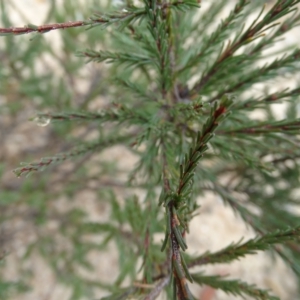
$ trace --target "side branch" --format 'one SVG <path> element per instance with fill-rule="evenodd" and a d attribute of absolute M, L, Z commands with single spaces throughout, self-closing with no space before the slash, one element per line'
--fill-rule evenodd
<path fill-rule="evenodd" d="M 240 37 L 235 39 L 232 43 L 229 40 L 228 44 L 207 73 L 203 75 L 201 79 L 195 85 L 190 92 L 190 96 L 192 97 L 196 95 L 206 86 L 209 81 L 219 70 L 221 65 L 228 59 L 234 56 L 234 53 L 244 45 L 249 43 L 265 34 L 265 31 L 279 24 L 274 22 L 284 15 L 286 15 L 294 10 L 292 7 L 299 3 L 300 1 L 297 0 L 292 3 L 290 1 L 283 3 L 285 1 L 278 1 L 267 14 L 263 17 L 261 21 L 258 20 L 263 11 L 263 9 L 257 18 Z M 226 91 L 223 93 L 230 92 L 231 91 Z"/>
<path fill-rule="evenodd" d="M 125 12 L 106 15 L 95 14 L 87 21 L 72 21 L 61 23 L 48 24 L 37 26 L 38 25 L 29 24 L 22 27 L 0 28 L 0 35 L 7 35 L 12 34 L 17 35 L 26 34 L 34 32 L 41 33 L 45 33 L 53 30 L 71 28 L 76 27 L 89 26 L 93 27 L 99 25 L 109 25 L 123 20 L 134 19 L 142 17 L 146 12 L 144 8 L 140 9 L 135 7 L 129 9 Z M 199 3 L 191 1 L 189 2 L 181 1 L 177 1 L 173 3 L 167 3 L 162 6 L 163 11 L 168 8 L 176 8 L 180 7 L 185 8 L 199 7 Z"/>
<path fill-rule="evenodd" d="M 199 132 L 197 137 L 196 142 L 190 149 L 189 153 L 186 154 L 183 162 L 180 166 L 180 174 L 179 181 L 176 193 L 177 193 L 177 199 L 176 208 L 182 205 L 181 201 L 184 203 L 191 193 L 193 185 L 193 181 L 195 170 L 199 161 L 203 154 L 208 148 L 207 144 L 214 134 L 215 130 L 218 126 L 228 114 L 228 108 L 232 105 L 232 100 L 226 96 L 224 96 L 219 105 L 216 102 L 214 106 L 211 110 L 210 115 L 203 127 L 202 132 Z"/>
<path fill-rule="evenodd" d="M 32 32 L 45 33 L 53 30 L 70 28 L 75 27 L 79 27 L 83 26 L 90 25 L 90 23 L 85 21 L 69 21 L 71 22 L 59 23 L 49 24 L 38 26 L 30 24 L 23 27 L 2 28 L 0 28 L 0 35 L 12 34 L 17 35 L 32 33 Z M 99 19 L 97 23 L 103 23 L 106 21 Z"/>
<path fill-rule="evenodd" d="M 271 249 L 273 245 L 278 244 L 283 244 L 295 240 L 299 239 L 300 233 L 300 227 L 296 227 L 291 229 L 279 230 L 264 235 L 264 236 L 251 239 L 244 243 L 239 242 L 232 244 L 221 250 L 214 253 L 210 253 L 208 252 L 192 260 L 188 264 L 189 268 L 206 264 L 228 263 L 234 260 L 238 259 L 247 255 L 251 255 L 255 254 L 259 251 L 265 251 Z"/>
<path fill-rule="evenodd" d="M 168 276 L 164 277 L 155 287 L 144 299 L 145 300 L 153 300 L 157 298 L 161 292 L 165 287 L 165 286 L 169 284 L 170 278 L 169 274 Z"/>
<path fill-rule="evenodd" d="M 21 177 L 23 175 L 27 175 L 32 172 L 36 171 L 40 171 L 51 165 L 57 163 L 61 163 L 68 159 L 82 155 L 86 154 L 86 153 L 94 151 L 98 149 L 103 149 L 112 145 L 124 142 L 135 135 L 130 134 L 130 135 L 109 138 L 106 140 L 101 139 L 93 142 L 85 143 L 79 146 L 68 152 L 59 153 L 53 156 L 49 157 L 44 157 L 40 159 L 40 161 L 33 162 L 29 163 L 23 163 L 21 167 L 13 170 L 13 171 L 17 177 Z"/>
<path fill-rule="evenodd" d="M 54 30 L 85 26 L 91 26 L 91 27 L 103 24 L 104 25 L 109 25 L 129 18 L 133 18 L 142 16 L 146 12 L 142 9 L 137 9 L 131 12 L 118 13 L 114 15 L 102 15 L 96 14 L 89 19 L 91 20 L 85 21 L 71 21 L 62 23 L 48 24 L 38 26 L 31 24 L 26 25 L 23 27 L 0 28 L 0 35 L 14 34 L 15 35 L 26 34 L 34 32 L 41 33 L 45 33 Z"/>

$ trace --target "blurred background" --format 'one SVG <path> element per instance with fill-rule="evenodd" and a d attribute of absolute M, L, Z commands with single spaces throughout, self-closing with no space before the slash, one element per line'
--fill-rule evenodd
<path fill-rule="evenodd" d="M 123 180 L 136 162 L 136 158 L 126 147 L 120 146 L 89 154 L 49 167 L 45 171 L 18 179 L 12 171 L 23 162 L 39 161 L 42 157 L 52 156 L 57 153 L 70 151 L 82 141 L 92 141 L 99 136 L 99 126 L 92 122 L 67 122 L 41 125 L 29 120 L 38 112 L 56 112 L 72 110 L 87 110 L 95 112 L 109 105 L 115 99 L 121 96 L 121 92 L 111 89 L 106 74 L 108 70 L 105 64 L 85 63 L 84 59 L 75 56 L 76 50 L 109 48 L 109 38 L 105 31 L 97 27 L 87 31 L 82 27 L 39 34 L 0 37 L 0 227 L 0 299 L 31 300 L 99 299 L 109 293 L 109 284 L 118 278 L 118 261 L 127 258 L 119 257 L 114 243 L 107 243 L 105 249 L 101 244 L 103 237 L 81 235 L 76 229 L 82 220 L 100 221 L 109 219 L 109 207 L 106 201 L 110 197 L 108 188 L 113 189 L 117 195 L 127 196 L 123 186 L 112 180 L 116 174 Z M 64 0 L 0 0 L 0 26 L 5 27 L 44 24 L 88 19 L 93 12 L 108 10 L 119 2 Z M 188 238 L 189 251 L 196 254 L 208 250 L 215 251 L 243 237 L 247 238 L 255 236 L 237 216 L 216 197 L 208 193 L 201 201 L 201 219 L 195 218 L 191 225 L 191 234 Z M 238 278 L 272 290 L 284 300 L 295 299 L 296 281 L 291 271 L 279 260 L 261 253 L 244 259 L 229 265 L 220 265 L 204 268 L 213 274 L 224 275 L 230 273 L 233 278 Z M 239 299 L 203 286 L 202 290 L 194 290 L 201 300 L 220 300 Z M 202 1 L 204 8 L 209 6 L 209 1 Z M 108 28 L 109 35 L 114 33 Z"/>

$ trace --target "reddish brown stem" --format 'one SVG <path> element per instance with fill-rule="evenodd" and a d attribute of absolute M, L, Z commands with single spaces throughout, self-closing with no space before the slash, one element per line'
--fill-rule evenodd
<path fill-rule="evenodd" d="M 32 33 L 33 32 L 44 33 L 48 32 L 52 30 L 70 28 L 75 27 L 79 27 L 89 25 L 86 21 L 69 21 L 71 22 L 59 23 L 49 24 L 38 26 L 28 26 L 20 27 L 4 28 L 0 28 L 0 34 L 15 34 L 15 35 Z M 102 23 L 106 22 L 104 20 L 100 18 L 99 20 L 95 21 L 95 23 Z"/>

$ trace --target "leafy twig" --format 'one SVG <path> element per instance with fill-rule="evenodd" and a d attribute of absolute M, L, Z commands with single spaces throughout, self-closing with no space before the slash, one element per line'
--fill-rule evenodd
<path fill-rule="evenodd" d="M 61 23 L 47 24 L 38 26 L 31 24 L 29 24 L 23 27 L 0 28 L 0 35 L 14 34 L 15 35 L 26 34 L 34 32 L 41 33 L 45 33 L 53 30 L 70 28 L 86 26 L 109 25 L 125 19 L 131 18 L 138 17 L 146 13 L 143 9 L 131 12 L 126 12 L 118 13 L 114 15 L 109 15 L 105 16 L 96 14 L 87 21 L 72 21 Z"/>
<path fill-rule="evenodd" d="M 294 134 L 299 132 L 300 126 L 300 119 L 292 121 L 288 121 L 282 120 L 284 121 L 274 122 L 273 124 L 268 121 L 269 122 L 263 122 L 263 123 L 247 127 L 245 127 L 229 130 L 221 131 L 218 133 L 223 134 L 233 134 L 237 133 L 241 134 L 254 134 L 275 133 L 289 133 Z"/>
<path fill-rule="evenodd" d="M 225 293 L 230 294 L 236 296 L 242 296 L 246 295 L 250 296 L 255 299 L 260 300 L 279 300 L 279 298 L 271 295 L 266 290 L 258 289 L 256 286 L 245 283 L 238 280 L 224 280 L 219 276 L 205 276 L 201 274 L 192 274 L 196 282 L 202 285 L 208 285 L 216 289 L 222 289 Z"/>
<path fill-rule="evenodd" d="M 286 243 L 287 241 L 294 240 L 300 237 L 300 227 L 290 229 L 282 230 L 278 230 L 274 232 L 266 234 L 264 236 L 251 239 L 244 243 L 239 242 L 232 244 L 221 250 L 217 252 L 213 253 L 206 253 L 194 259 L 188 263 L 188 267 L 191 267 L 206 264 L 224 263 L 228 263 L 241 257 L 251 254 L 251 255 L 256 254 L 257 251 L 263 251 L 271 249 L 272 245 L 282 243 Z"/>
<path fill-rule="evenodd" d="M 41 33 L 45 33 L 53 30 L 70 28 L 86 26 L 95 27 L 93 26 L 103 25 L 107 26 L 115 23 L 124 21 L 125 22 L 136 20 L 146 14 L 145 8 L 137 8 L 132 6 L 125 11 L 106 15 L 102 15 L 97 13 L 90 17 L 90 20 L 84 21 L 72 21 L 61 23 L 48 24 L 37 26 L 38 25 L 29 24 L 22 27 L 0 28 L 0 35 L 5 35 L 12 34 L 17 35 L 26 34 L 34 32 Z M 178 9 L 185 9 L 193 7 L 200 7 L 196 1 L 191 0 L 189 1 L 177 1 L 173 3 L 167 3 L 163 5 L 161 9 L 167 9 L 168 7 Z"/>
<path fill-rule="evenodd" d="M 202 132 L 199 132 L 194 146 L 190 149 L 189 153 L 185 155 L 183 163 L 180 166 L 180 174 L 178 187 L 176 192 L 177 196 L 177 201 L 176 206 L 179 207 L 181 202 L 186 200 L 186 198 L 190 196 L 193 185 L 194 172 L 198 163 L 204 152 L 208 149 L 207 144 L 212 137 L 215 130 L 219 124 L 228 114 L 228 107 L 232 104 L 232 100 L 228 96 L 224 96 L 219 106 L 218 106 L 217 102 L 211 110 L 211 115 L 203 127 Z"/>
<path fill-rule="evenodd" d="M 195 85 L 191 90 L 190 95 L 198 94 L 203 88 L 210 80 L 219 70 L 221 65 L 228 59 L 242 46 L 248 43 L 261 36 L 262 36 L 263 32 L 277 24 L 273 23 L 283 16 L 291 12 L 293 6 L 300 2 L 300 0 L 296 1 L 289 1 L 284 3 L 279 0 L 272 8 L 263 18 L 260 22 L 258 18 L 254 21 L 240 37 L 235 39 L 235 41 L 231 42 L 230 41 L 224 50 L 219 56 L 211 68 L 202 77 Z M 224 91 L 225 94 L 227 91 Z"/>
<path fill-rule="evenodd" d="M 21 177 L 23 175 L 27 175 L 34 171 L 40 171 L 52 164 L 62 162 L 66 160 L 86 153 L 92 151 L 94 151 L 99 148 L 104 148 L 112 144 L 119 143 L 128 140 L 132 135 L 128 136 L 118 137 L 113 137 L 109 139 L 105 140 L 101 139 L 97 141 L 92 142 L 81 145 L 69 152 L 61 153 L 56 154 L 55 156 L 47 157 L 42 158 L 39 162 L 23 163 L 22 162 L 23 166 L 19 168 L 13 170 L 17 177 Z"/>
<path fill-rule="evenodd" d="M 112 108 L 105 109 L 98 113 L 88 112 L 74 112 L 52 113 L 37 113 L 37 116 L 31 119 L 33 121 L 39 123 L 39 121 L 47 121 L 45 120 L 52 121 L 96 121 L 100 122 L 115 121 L 123 122 L 128 120 L 132 121 L 134 120 L 138 122 L 143 122 L 145 125 L 149 120 L 141 113 L 136 111 L 132 108 L 128 108 L 127 106 L 118 103 L 114 103 Z"/>

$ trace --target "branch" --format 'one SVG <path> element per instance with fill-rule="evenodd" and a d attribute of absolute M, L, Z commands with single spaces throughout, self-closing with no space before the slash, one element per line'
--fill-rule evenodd
<path fill-rule="evenodd" d="M 282 1 L 278 1 L 266 15 L 264 16 L 262 20 L 258 22 L 259 16 L 248 28 L 241 36 L 240 38 L 236 38 L 231 44 L 230 40 L 223 52 L 219 56 L 215 62 L 205 75 L 204 74 L 200 80 L 192 89 L 189 96 L 192 96 L 199 93 L 199 92 L 210 80 L 221 68 L 221 65 L 228 59 L 233 57 L 235 52 L 244 45 L 251 42 L 259 37 L 263 36 L 263 32 L 272 27 L 276 25 L 274 22 L 278 20 L 278 19 L 294 10 L 292 7 L 296 5 L 300 0 L 292 2 L 290 1 L 283 3 Z"/>
<path fill-rule="evenodd" d="M 42 25 L 38 26 L 31 24 L 26 25 L 23 27 L 0 28 L 0 35 L 5 35 L 12 34 L 17 35 L 26 34 L 34 32 L 41 33 L 45 33 L 53 30 L 70 28 L 86 26 L 94 27 L 98 25 L 105 25 L 107 26 L 120 21 L 140 17 L 145 14 L 145 9 L 133 9 L 135 10 L 125 12 L 108 15 L 104 15 L 96 14 L 91 17 L 89 21 L 71 21 L 62 23 L 58 23 Z"/>
<path fill-rule="evenodd" d="M 166 13 L 162 14 L 162 10 L 160 6 L 156 5 L 156 1 L 145 1 L 145 7 L 148 17 L 148 28 L 153 40 L 156 45 L 154 53 L 155 54 L 160 75 L 160 86 L 162 97 L 165 98 L 167 93 L 168 85 L 169 78 L 171 77 L 170 72 L 171 72 L 170 65 L 170 58 L 169 51 L 171 46 L 169 34 L 170 34 L 170 30 L 166 21 Z"/>
<path fill-rule="evenodd" d="M 283 120 L 284 121 L 275 122 L 271 125 L 270 122 L 264 122 L 260 124 L 248 127 L 244 127 L 226 131 L 221 131 L 217 133 L 224 134 L 229 134 L 231 135 L 236 133 L 247 134 L 258 134 L 277 133 L 281 133 L 283 132 L 293 134 L 297 134 L 299 133 L 300 125 L 300 119 L 296 119 L 298 120 L 291 121 L 287 121 Z"/>
<path fill-rule="evenodd" d="M 169 216 L 169 234 L 171 246 L 172 256 L 172 266 L 174 277 L 174 292 L 178 297 L 179 300 L 193 300 L 194 298 L 191 293 L 188 286 L 187 281 L 193 282 L 193 280 L 189 273 L 185 262 L 180 252 L 180 247 L 185 251 L 187 247 L 179 227 L 181 225 L 179 221 L 178 216 L 175 209 L 175 205 L 173 201 L 170 201 L 166 209 Z"/>
<path fill-rule="evenodd" d="M 267 95 L 256 99 L 251 99 L 251 98 L 235 105 L 234 110 L 258 108 L 262 106 L 262 104 L 279 102 L 279 104 L 281 100 L 285 98 L 290 98 L 297 97 L 300 93 L 300 87 L 295 88 L 295 89 L 288 91 L 289 89 L 287 88 L 281 91 L 277 91 L 273 93 Z"/>
<path fill-rule="evenodd" d="M 225 293 L 230 294 L 235 296 L 239 295 L 242 296 L 247 295 L 255 299 L 262 300 L 279 300 L 279 298 L 275 296 L 270 295 L 266 290 L 259 289 L 254 285 L 250 285 L 244 282 L 237 280 L 222 280 L 222 276 L 205 276 L 200 273 L 193 275 L 196 281 L 201 285 L 208 285 L 216 289 L 222 289 Z"/>
<path fill-rule="evenodd" d="M 214 134 L 215 130 L 219 124 L 228 114 L 228 109 L 232 103 L 232 100 L 226 96 L 224 96 L 219 106 L 216 103 L 211 110 L 210 116 L 207 120 L 203 127 L 202 132 L 199 132 L 195 145 L 190 149 L 189 154 L 185 154 L 184 162 L 180 166 L 180 174 L 178 186 L 176 193 L 177 195 L 177 200 L 176 207 L 179 207 L 183 201 L 191 195 L 191 191 L 193 184 L 194 172 L 200 159 L 205 151 L 208 149 L 207 144 Z"/>
<path fill-rule="evenodd" d="M 13 171 L 17 177 L 21 177 L 23 175 L 28 175 L 34 171 L 41 171 L 50 165 L 64 161 L 80 155 L 86 154 L 87 152 L 94 151 L 99 148 L 105 148 L 113 144 L 120 143 L 126 141 L 135 135 L 128 135 L 130 136 L 117 137 L 113 137 L 107 140 L 101 140 L 83 144 L 68 152 L 59 153 L 53 156 L 49 157 L 45 157 L 41 158 L 39 162 L 24 163 L 20 163 L 24 166 L 19 168 L 13 170 Z"/>
<path fill-rule="evenodd" d="M 211 110 L 211 114 L 203 128 L 202 134 L 199 133 L 194 147 L 190 150 L 189 155 L 186 155 L 184 164 L 180 166 L 180 177 L 177 192 L 172 192 L 169 181 L 167 178 L 167 166 L 166 157 L 163 150 L 163 174 L 164 188 L 159 201 L 160 205 L 163 201 L 166 209 L 167 222 L 165 238 L 161 249 L 163 252 L 169 241 L 172 255 L 172 266 L 174 277 L 174 292 L 180 300 L 189 300 L 193 298 L 187 284 L 187 280 L 193 282 L 183 257 L 180 251 L 180 247 L 184 252 L 187 248 L 187 247 L 184 237 L 186 230 L 185 222 L 180 220 L 177 209 L 185 203 L 181 199 L 186 199 L 188 194 L 190 195 L 193 184 L 194 171 L 201 156 L 207 149 L 207 143 L 213 135 L 213 132 L 221 121 L 226 117 L 228 107 L 232 104 L 232 100 L 224 96 L 220 104 L 216 103 Z"/>
<path fill-rule="evenodd" d="M 285 57 L 285 56 L 279 59 L 277 58 L 272 62 L 267 65 L 267 64 L 260 68 L 254 70 L 248 73 L 245 77 L 241 77 L 239 81 L 218 93 L 217 95 L 208 100 L 208 102 L 212 102 L 218 99 L 225 93 L 230 93 L 235 92 L 239 89 L 246 85 L 253 84 L 258 82 L 262 83 L 264 79 L 269 79 L 268 75 L 273 74 L 271 73 L 277 71 L 280 69 L 288 67 L 295 67 L 295 62 L 300 60 L 300 49 L 296 49 L 293 53 Z"/>
<path fill-rule="evenodd" d="M 210 47 L 214 46 L 225 39 L 224 35 L 227 30 L 230 29 L 236 20 L 236 19 L 240 17 L 240 14 L 243 10 L 245 6 L 249 4 L 249 0 L 241 0 L 230 13 L 226 19 L 221 21 L 221 23 L 216 30 L 210 35 L 208 39 L 204 41 L 204 43 L 201 47 L 201 48 L 200 52 L 188 60 L 188 61 L 185 66 L 178 70 L 176 74 L 179 74 L 188 69 L 191 68 L 197 64 L 200 60 L 201 59 L 206 56 Z"/>
<path fill-rule="evenodd" d="M 153 300 L 157 298 L 165 287 L 165 286 L 169 284 L 170 279 L 170 275 L 168 275 L 159 282 L 155 287 L 144 299 L 145 300 Z"/>
<path fill-rule="evenodd" d="M 226 248 L 214 253 L 206 253 L 194 259 L 188 263 L 188 268 L 192 267 L 207 264 L 224 263 L 228 263 L 232 261 L 240 258 L 250 254 L 256 254 L 257 251 L 265 251 L 271 249 L 271 245 L 287 242 L 291 240 L 294 240 L 300 236 L 300 227 L 296 227 L 296 228 L 284 230 L 278 230 L 272 233 L 265 234 L 264 236 L 251 239 L 246 242 L 242 244 L 240 242 L 227 246 Z"/>
<path fill-rule="evenodd" d="M 145 8 L 137 8 L 132 6 L 126 8 L 126 10 L 112 14 L 102 15 L 97 13 L 92 16 L 89 21 L 72 21 L 61 23 L 48 24 L 39 26 L 31 24 L 26 25 L 22 27 L 0 28 L 0 36 L 3 35 L 13 34 L 16 35 L 26 34 L 34 32 L 41 33 L 45 33 L 53 30 L 70 28 L 86 26 L 90 26 L 90 28 L 100 25 L 108 26 L 113 24 L 119 22 L 123 21 L 128 23 L 141 17 L 146 14 Z M 179 9 L 185 9 L 195 7 L 199 7 L 197 1 L 189 0 L 191 1 L 177 1 L 173 3 L 167 3 L 162 6 L 161 9 L 164 10 L 168 8 Z"/>
<path fill-rule="evenodd" d="M 79 57 L 84 57 L 88 58 L 87 63 L 92 61 L 99 62 L 105 61 L 108 63 L 126 64 L 130 66 L 140 66 L 148 64 L 153 64 L 154 60 L 150 57 L 148 57 L 144 55 L 139 55 L 135 53 L 130 53 L 115 52 L 115 53 L 107 51 L 97 51 L 86 49 L 88 50 L 78 52 L 77 55 Z"/>
<path fill-rule="evenodd" d="M 68 21 L 70 22 L 61 23 L 49 24 L 37 26 L 32 24 L 25 25 L 24 27 L 1 28 L 0 29 L 0 35 L 6 35 L 11 34 L 18 35 L 32 33 L 32 32 L 45 33 L 53 30 L 71 28 L 75 27 L 79 27 L 88 25 L 89 24 L 85 21 Z"/>
<path fill-rule="evenodd" d="M 134 123 L 141 123 L 146 124 L 150 121 L 145 117 L 145 115 L 133 108 L 128 107 L 123 104 L 117 103 L 113 103 L 113 107 L 111 108 L 104 109 L 98 113 L 88 112 L 76 112 L 50 113 L 37 113 L 36 117 L 29 119 L 39 124 L 37 125 L 43 126 L 48 125 L 50 121 L 99 121 L 97 122 L 117 121 L 120 123 L 129 120 Z"/>
<path fill-rule="evenodd" d="M 175 205 L 172 199 L 166 206 L 167 223 L 165 237 L 161 250 L 163 252 L 169 241 L 170 241 L 172 268 L 174 276 L 174 295 L 178 296 L 180 300 L 194 300 L 188 287 L 186 277 L 192 282 L 191 276 L 189 274 L 182 256 L 180 252 L 180 247 L 185 251 L 187 247 L 181 232 L 179 219 L 175 209 Z M 161 197 L 171 193 L 171 188 L 168 176 L 167 166 L 167 161 L 165 145 L 163 140 L 163 138 L 161 142 L 162 146 L 163 176 L 164 185 Z"/>

